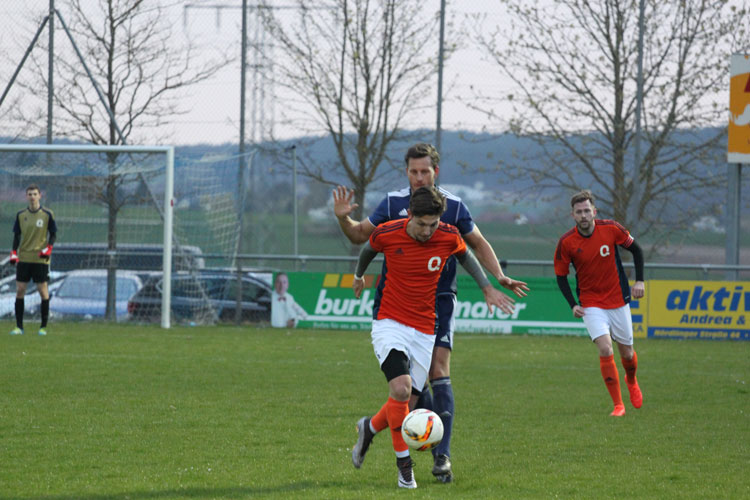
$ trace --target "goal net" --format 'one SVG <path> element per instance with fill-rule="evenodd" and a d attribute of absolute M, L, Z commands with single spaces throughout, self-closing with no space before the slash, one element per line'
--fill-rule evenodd
<path fill-rule="evenodd" d="M 0 145 L 0 170 L 4 180 L 0 194 L 0 231 L 0 244 L 10 251 L 16 214 L 26 207 L 26 186 L 37 184 L 42 192 L 42 206 L 53 211 L 58 231 L 50 263 L 51 319 L 102 319 L 122 321 L 160 322 L 163 327 L 169 327 L 172 322 L 211 323 L 226 316 L 226 303 L 231 301 L 229 284 L 240 231 L 237 226 L 238 163 L 235 158 L 185 161 L 176 168 L 173 147 L 41 145 Z M 33 317 L 38 311 L 38 301 L 29 289 L 26 302 L 27 313 Z M 5 261 L 0 271 L 10 282 L 15 270 Z M 205 279 L 207 260 L 216 278 L 212 282 Z"/>

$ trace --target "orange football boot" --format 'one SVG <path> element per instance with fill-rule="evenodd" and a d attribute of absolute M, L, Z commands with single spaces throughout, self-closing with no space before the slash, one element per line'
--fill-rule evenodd
<path fill-rule="evenodd" d="M 642 407 L 643 400 L 643 396 L 636 379 L 632 384 L 627 382 L 626 378 L 626 383 L 630 396 L 630 400 L 633 407 L 637 409 Z"/>
<path fill-rule="evenodd" d="M 625 409 L 624 405 L 618 405 L 616 406 L 615 406 L 613 411 L 610 414 L 610 416 L 621 417 L 625 415 Z"/>

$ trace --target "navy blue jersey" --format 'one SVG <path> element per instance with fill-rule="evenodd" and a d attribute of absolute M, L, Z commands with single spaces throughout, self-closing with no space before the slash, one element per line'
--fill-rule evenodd
<path fill-rule="evenodd" d="M 411 192 L 410 187 L 397 191 L 389 192 L 368 219 L 375 226 L 393 220 L 407 218 Z M 460 198 L 439 187 L 439 191 L 446 199 L 446 210 L 441 217 L 441 221 L 456 227 L 462 236 L 471 233 L 474 228 L 474 223 L 468 208 Z M 446 293 L 456 294 L 457 289 L 456 284 L 457 260 L 452 256 L 445 265 L 438 284 L 437 294 Z M 384 262 L 382 281 L 386 276 L 386 267 Z"/>

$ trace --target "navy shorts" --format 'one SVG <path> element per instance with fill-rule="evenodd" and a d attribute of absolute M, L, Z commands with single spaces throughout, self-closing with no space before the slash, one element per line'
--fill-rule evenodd
<path fill-rule="evenodd" d="M 16 265 L 16 281 L 26 283 L 33 279 L 34 283 L 41 283 L 49 281 L 49 264 L 37 263 L 18 262 Z"/>
<path fill-rule="evenodd" d="M 453 342 L 453 337 L 455 329 L 455 320 L 454 315 L 456 304 L 456 296 L 451 293 L 445 293 L 437 296 L 436 301 L 437 325 L 436 324 L 435 347 L 443 347 L 452 350 Z"/>

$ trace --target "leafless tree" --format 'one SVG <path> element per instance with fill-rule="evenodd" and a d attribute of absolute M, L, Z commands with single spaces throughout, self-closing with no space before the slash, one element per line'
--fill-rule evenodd
<path fill-rule="evenodd" d="M 279 86 L 291 96 L 283 105 L 308 118 L 305 124 L 311 133 L 330 136 L 336 148 L 338 162 L 329 166 L 310 161 L 301 162 L 301 173 L 326 184 L 337 184 L 346 178 L 355 191 L 355 201 L 360 205 L 354 218 L 361 217 L 368 186 L 391 169 L 380 168 L 393 163 L 389 155 L 389 144 L 405 138 L 404 121 L 407 115 L 418 116 L 425 112 L 426 97 L 433 97 L 433 81 L 437 72 L 437 31 L 438 13 L 425 10 L 423 3 L 416 0 L 331 0 L 320 2 L 297 0 L 293 10 L 277 11 L 269 3 L 263 11 L 266 25 L 280 55 L 274 66 Z"/>
<path fill-rule="evenodd" d="M 605 213 L 632 228 L 637 227 L 639 236 L 650 232 L 664 243 L 671 231 L 682 227 L 694 216 L 693 207 L 705 214 L 708 207 L 722 198 L 716 192 L 725 180 L 726 83 L 730 52 L 748 47 L 747 11 L 726 0 L 646 1 L 643 40 L 643 106 L 640 163 L 634 164 L 639 12 L 639 0 L 552 0 L 543 4 L 518 0 L 504 0 L 507 11 L 502 24 L 493 31 L 483 30 L 478 18 L 473 20 L 473 36 L 502 74 L 513 81 L 516 91 L 504 96 L 476 96 L 475 107 L 484 110 L 497 122 L 511 108 L 508 130 L 537 144 L 539 153 L 503 159 L 498 167 L 505 173 L 533 179 L 532 192 L 538 195 L 546 190 L 569 193 L 591 187 Z M 700 200 L 699 204 L 684 205 L 685 200 Z"/>
<path fill-rule="evenodd" d="M 71 45 L 57 22 L 54 92 L 55 110 L 54 135 L 68 137 L 93 143 L 112 145 L 144 141 L 155 143 L 169 138 L 160 134 L 159 129 L 187 110 L 179 104 L 188 88 L 211 77 L 228 60 L 224 54 L 209 63 L 197 61 L 196 47 L 188 40 L 181 42 L 182 36 L 176 32 L 161 3 L 142 0 L 98 0 L 94 2 L 79 0 L 66 0 L 64 9 L 59 9 L 94 79 L 101 88 L 105 101 L 116 120 L 116 125 L 102 104 L 92 82 L 74 51 L 65 49 Z M 35 80 L 25 79 L 26 88 L 42 98 L 46 95 L 46 53 L 35 50 L 33 59 Z"/>
<path fill-rule="evenodd" d="M 141 0 L 66 0 L 62 17 L 84 61 L 72 49 L 55 53 L 54 94 L 55 113 L 53 126 L 54 134 L 101 145 L 119 145 L 130 142 L 130 137 L 153 144 L 167 137 L 158 137 L 160 128 L 185 110 L 180 105 L 180 99 L 188 87 L 209 78 L 228 60 L 225 56 L 207 63 L 196 64 L 195 48 L 189 41 L 181 45 L 160 3 Z M 133 174 L 125 175 L 118 173 L 117 153 L 108 153 L 107 158 L 111 173 L 89 184 L 87 189 L 92 202 L 102 204 L 108 208 L 108 248 L 115 249 L 117 240 L 116 224 L 119 211 L 132 200 L 122 188 L 126 183 L 138 182 Z M 35 52 L 33 78 L 20 81 L 29 96 L 46 96 L 46 58 Z M 107 318 L 114 318 L 115 280 L 113 263 L 108 281 Z M 25 121 L 30 127 L 43 125 L 38 116 L 26 116 Z M 61 40 L 61 30 L 57 37 L 56 48 L 70 41 L 66 37 Z M 106 107 L 102 104 L 96 86 L 101 90 Z M 91 71 L 91 79 L 87 73 L 86 67 Z"/>

